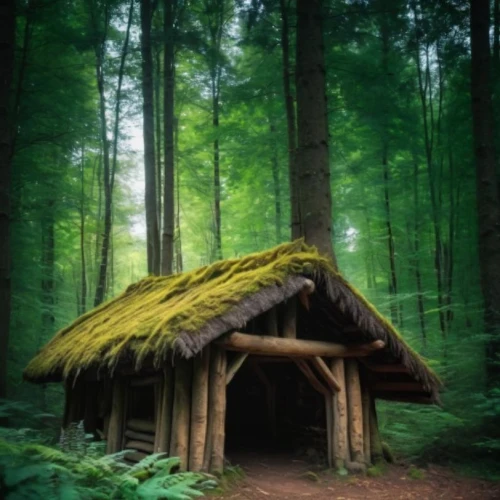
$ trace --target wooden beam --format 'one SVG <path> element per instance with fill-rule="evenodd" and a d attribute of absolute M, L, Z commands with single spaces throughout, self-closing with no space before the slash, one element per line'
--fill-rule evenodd
<path fill-rule="evenodd" d="M 287 338 L 296 338 L 297 336 L 296 331 L 297 327 L 296 323 L 297 309 L 297 299 L 294 295 L 293 297 L 289 298 L 285 304 L 284 314 L 283 321 L 283 326 L 282 337 Z"/>
<path fill-rule="evenodd" d="M 194 360 L 193 383 L 191 411 L 191 420 L 189 458 L 189 471 L 200 471 L 203 467 L 204 456 L 207 432 L 208 414 L 208 395 L 209 373 L 210 347 L 208 344 Z"/>
<path fill-rule="evenodd" d="M 135 431 L 153 433 L 155 433 L 155 424 L 153 421 L 138 419 L 129 419 L 126 423 L 126 428 Z"/>
<path fill-rule="evenodd" d="M 170 456 L 177 456 L 181 459 L 180 469 L 184 471 L 188 469 L 189 441 L 191 398 L 192 364 L 189 360 L 181 358 L 177 358 L 175 362 L 174 374 L 174 395 L 172 419 L 172 430 L 170 448 Z"/>
<path fill-rule="evenodd" d="M 153 375 L 151 376 L 139 377 L 135 377 L 130 380 L 130 386 L 133 387 L 141 387 L 153 385 L 161 382 L 162 378 L 161 375 Z"/>
<path fill-rule="evenodd" d="M 322 376 L 332 391 L 339 392 L 341 388 L 338 382 L 335 378 L 326 364 L 320 356 L 316 356 L 311 359 L 313 364 L 317 370 Z"/>
<path fill-rule="evenodd" d="M 305 376 L 315 390 L 316 390 L 322 394 L 326 397 L 331 395 L 329 391 L 318 379 L 310 367 L 307 361 L 302 359 L 294 359 L 295 363 Z"/>
<path fill-rule="evenodd" d="M 270 355 L 278 355 L 292 357 L 301 357 L 301 358 L 313 356 L 336 357 L 356 357 L 367 356 L 374 352 L 386 346 L 383 341 L 379 340 L 366 344 L 351 346 L 320 341 L 294 339 L 252 335 L 235 332 L 215 341 L 218 344 L 226 349 L 241 352 L 247 352 L 251 354 Z"/>
<path fill-rule="evenodd" d="M 122 449 L 124 426 L 126 414 L 126 409 L 127 385 L 123 377 L 114 378 L 112 392 L 112 402 L 111 413 L 107 433 L 107 454 L 114 454 Z"/>
<path fill-rule="evenodd" d="M 373 390 L 376 392 L 418 392 L 428 394 L 420 383 L 416 382 L 376 382 L 373 386 Z"/>
<path fill-rule="evenodd" d="M 248 353 L 238 353 L 234 358 L 229 366 L 228 366 L 226 374 L 226 386 L 230 383 L 237 372 L 243 364 L 248 357 Z"/>
<path fill-rule="evenodd" d="M 363 433 L 363 419 L 362 400 L 358 361 L 351 359 L 345 361 L 346 376 L 346 386 L 348 406 L 349 438 L 351 457 L 352 461 L 361 464 L 365 462 L 364 456 Z"/>
<path fill-rule="evenodd" d="M 125 449 L 131 449 L 145 452 L 146 453 L 153 453 L 154 449 L 154 444 L 149 442 L 142 441 L 136 440 L 129 440 L 131 441 L 127 441 L 125 445 Z"/>
<path fill-rule="evenodd" d="M 371 371 L 377 373 L 411 373 L 406 367 L 401 364 L 374 364 L 367 362 L 363 361 L 364 365 Z"/>
<path fill-rule="evenodd" d="M 350 460 L 348 441 L 347 399 L 345 387 L 345 377 L 344 360 L 339 358 L 331 359 L 330 368 L 333 375 L 340 385 L 341 391 L 333 393 L 333 461 L 335 469 L 343 469 Z"/>
<path fill-rule="evenodd" d="M 127 437 L 131 439 L 129 440 L 135 440 L 147 442 L 153 444 L 154 444 L 154 438 L 155 438 L 154 434 L 143 433 L 134 431 L 127 429 L 124 434 L 126 438 Z"/>

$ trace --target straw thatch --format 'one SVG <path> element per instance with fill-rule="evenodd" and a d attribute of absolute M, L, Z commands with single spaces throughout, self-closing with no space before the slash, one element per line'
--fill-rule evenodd
<path fill-rule="evenodd" d="M 429 393 L 436 397 L 440 384 L 437 377 L 405 342 L 394 328 L 336 271 L 328 260 L 319 255 L 315 248 L 309 247 L 301 240 L 238 259 L 226 260 L 186 273 L 165 277 L 148 277 L 132 285 L 120 296 L 83 315 L 70 325 L 62 330 L 38 353 L 25 370 L 25 378 L 32 381 L 60 380 L 80 373 L 91 367 L 111 371 L 121 362 L 133 363 L 137 370 L 146 359 L 158 368 L 173 352 L 191 358 L 212 340 L 229 331 L 242 328 L 250 320 L 263 312 L 295 295 L 310 278 L 317 284 L 317 294 L 323 293 L 332 308 L 349 318 L 363 333 L 364 339 L 383 340 L 392 356 L 401 362 Z"/>

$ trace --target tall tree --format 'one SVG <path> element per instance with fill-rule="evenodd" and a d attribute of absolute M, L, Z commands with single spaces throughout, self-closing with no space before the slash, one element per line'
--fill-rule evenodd
<path fill-rule="evenodd" d="M 490 9 L 489 0 L 476 0 L 471 2 L 470 15 L 471 41 L 471 87 L 474 151 L 476 171 L 477 212 L 478 218 L 479 240 L 478 239 L 482 290 L 484 301 L 484 318 L 485 330 L 490 336 L 487 349 L 487 367 L 488 377 L 491 385 L 498 381 L 500 373 L 500 203 L 495 155 L 490 77 L 490 42 L 489 38 L 490 20 Z"/>
<path fill-rule="evenodd" d="M 140 6 L 141 28 L 142 81 L 143 109 L 144 166 L 145 170 L 145 200 L 147 243 L 148 274 L 159 275 L 161 258 L 158 219 L 156 183 L 156 176 L 154 114 L 154 98 L 153 65 L 151 38 L 151 33 L 153 10 L 151 0 L 141 0 Z"/>
<path fill-rule="evenodd" d="M 297 0 L 296 79 L 298 140 L 297 161 L 297 168 L 300 187 L 300 210 L 305 241 L 316 246 L 321 253 L 329 257 L 336 264 L 332 240 L 332 203 L 330 181 L 327 102 L 326 97 L 325 72 L 321 18 L 321 0 Z"/>
<path fill-rule="evenodd" d="M 15 0 L 8 0 L 0 5 L 0 59 L 2 63 L 0 67 L 0 398 L 5 398 L 7 390 L 7 348 L 9 339 L 11 304 L 10 235 L 10 219 L 11 215 L 10 206 L 11 173 L 12 155 L 12 135 L 13 131 L 10 116 L 10 93 L 13 76 L 14 66 L 15 20 Z"/>

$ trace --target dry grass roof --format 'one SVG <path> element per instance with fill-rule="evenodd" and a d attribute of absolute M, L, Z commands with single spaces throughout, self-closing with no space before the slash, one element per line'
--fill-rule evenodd
<path fill-rule="evenodd" d="M 237 259 L 224 260 L 186 273 L 165 277 L 149 277 L 129 286 L 124 293 L 80 317 L 70 325 L 57 333 L 29 364 L 24 373 L 26 379 L 33 381 L 59 380 L 77 375 L 91 367 L 113 370 L 119 362 L 126 360 L 133 362 L 138 369 L 146 358 L 159 367 L 174 351 L 191 358 L 213 339 L 229 331 L 241 328 L 252 318 L 294 295 L 303 287 L 306 279 L 312 279 L 326 294 L 331 306 L 350 316 L 367 338 L 383 340 L 390 351 L 430 393 L 436 396 L 440 385 L 438 378 L 406 343 L 390 323 L 385 320 L 364 297 L 347 282 L 316 249 L 300 240 Z"/>

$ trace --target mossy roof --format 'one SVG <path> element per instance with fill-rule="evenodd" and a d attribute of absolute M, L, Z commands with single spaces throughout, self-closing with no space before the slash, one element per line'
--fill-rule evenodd
<path fill-rule="evenodd" d="M 440 384 L 437 377 L 408 345 L 390 323 L 353 287 L 335 270 L 330 261 L 320 255 L 314 247 L 309 247 L 301 239 L 237 259 L 224 260 L 189 272 L 165 277 L 148 277 L 130 286 L 119 296 L 84 314 L 54 336 L 31 361 L 24 372 L 25 378 L 32 381 L 60 380 L 75 376 L 91 367 L 113 371 L 119 362 L 132 362 L 138 370 L 146 358 L 159 367 L 173 351 L 191 358 L 213 339 L 229 331 L 243 327 L 247 321 L 297 293 L 308 279 L 312 279 L 325 291 L 332 306 L 349 315 L 354 323 L 364 332 L 366 338 L 382 339 L 391 352 L 428 391 L 436 395 Z"/>

